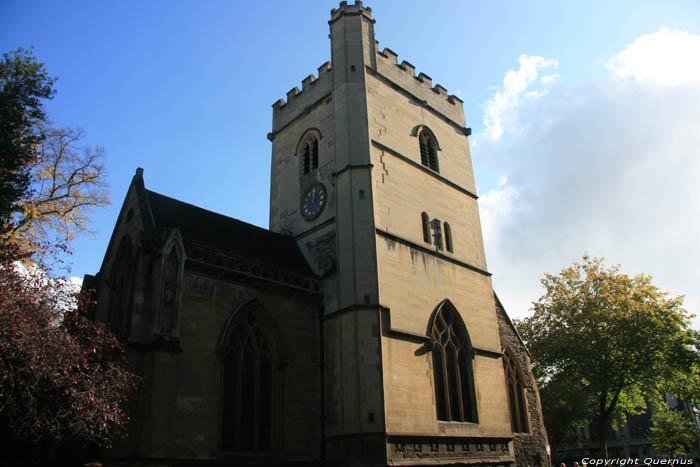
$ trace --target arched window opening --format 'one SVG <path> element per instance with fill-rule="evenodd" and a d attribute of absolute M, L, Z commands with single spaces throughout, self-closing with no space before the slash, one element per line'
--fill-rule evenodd
<path fill-rule="evenodd" d="M 256 316 L 261 310 L 257 307 L 251 306 L 240 314 L 229 330 L 224 345 L 223 378 L 223 391 L 221 443 L 223 451 L 238 452 L 270 452 L 272 448 L 272 435 L 273 389 L 275 385 L 275 364 L 277 357 L 271 332 Z"/>
<path fill-rule="evenodd" d="M 439 170 L 437 154 L 437 150 L 438 146 L 435 137 L 426 129 L 422 129 L 419 134 L 419 142 L 421 157 L 421 164 L 437 172 Z"/>
<path fill-rule="evenodd" d="M 444 237 L 445 247 L 448 252 L 453 252 L 453 246 L 451 233 L 451 229 L 449 223 L 445 222 L 444 221 L 443 227 L 444 225 Z"/>
<path fill-rule="evenodd" d="M 312 170 L 318 168 L 318 139 L 313 136 L 309 136 L 302 145 L 302 171 L 304 175 L 309 173 Z"/>
<path fill-rule="evenodd" d="M 163 267 L 162 292 L 162 300 L 160 318 L 160 333 L 168 335 L 175 335 L 177 324 L 177 317 L 178 297 L 180 270 L 180 264 L 181 262 L 177 247 L 173 245 L 169 253 L 165 259 Z"/>
<path fill-rule="evenodd" d="M 522 374 L 518 366 L 509 349 L 504 352 L 503 358 L 508 396 L 512 430 L 515 433 L 525 433 L 529 431 L 528 426 L 527 411 L 524 394 L 524 387 Z"/>
<path fill-rule="evenodd" d="M 423 240 L 430 245 L 431 241 L 430 223 L 428 214 L 424 211 L 421 215 L 422 223 Z"/>
<path fill-rule="evenodd" d="M 109 324 L 114 333 L 122 339 L 128 338 L 131 302 L 132 250 L 128 237 L 121 242 L 112 270 L 111 285 L 111 298 L 108 318 Z"/>
<path fill-rule="evenodd" d="M 466 327 L 458 313 L 449 301 L 445 301 L 434 315 L 432 325 L 431 334 L 434 376 L 434 384 L 436 396 L 437 418 L 444 421 L 471 422 L 477 422 L 477 416 L 472 361 L 472 350 Z"/>

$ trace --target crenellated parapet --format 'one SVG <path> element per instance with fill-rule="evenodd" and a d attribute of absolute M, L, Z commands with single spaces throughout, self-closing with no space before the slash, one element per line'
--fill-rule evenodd
<path fill-rule="evenodd" d="M 364 7 L 362 1 L 357 0 L 353 5 L 348 5 L 347 1 L 341 1 L 339 7 L 331 9 L 331 19 L 328 23 L 332 23 L 342 16 L 345 15 L 358 15 L 362 14 L 366 16 L 370 19 L 373 17 L 371 15 L 372 11 L 370 7 Z"/>
<path fill-rule="evenodd" d="M 432 79 L 427 75 L 421 72 L 416 75 L 415 67 L 410 63 L 404 60 L 399 63 L 397 54 L 388 48 L 384 48 L 382 52 L 377 52 L 377 72 L 390 81 L 421 100 L 429 106 L 435 109 L 462 126 L 466 125 L 463 108 L 463 101 L 455 95 L 450 95 L 446 89 L 439 84 L 433 85 Z"/>
<path fill-rule="evenodd" d="M 308 75 L 302 82 L 302 89 L 295 87 L 288 91 L 285 99 L 280 99 L 272 105 L 273 109 L 273 132 L 277 131 L 306 111 L 311 106 L 315 104 L 324 97 L 330 94 L 332 90 L 332 83 L 331 62 L 326 62 L 318 68 L 318 76 Z"/>

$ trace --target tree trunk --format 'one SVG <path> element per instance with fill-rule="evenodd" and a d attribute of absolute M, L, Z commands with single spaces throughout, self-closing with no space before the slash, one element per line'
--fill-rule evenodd
<path fill-rule="evenodd" d="M 607 435 L 609 427 L 609 419 L 604 419 L 606 420 L 601 419 L 598 424 L 599 442 L 599 458 L 608 459 L 608 453 L 607 446 L 608 444 Z"/>

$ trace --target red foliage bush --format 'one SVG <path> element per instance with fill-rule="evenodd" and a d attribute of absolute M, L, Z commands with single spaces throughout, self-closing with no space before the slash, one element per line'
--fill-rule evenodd
<path fill-rule="evenodd" d="M 89 320 L 79 311 L 90 304 L 73 292 L 65 281 L 50 279 L 40 271 L 28 272 L 7 258 L 0 261 L 0 415 L 17 438 L 39 442 L 56 441 L 67 439 L 108 447 L 114 438 L 124 434 L 128 418 L 126 410 L 127 395 L 136 388 L 139 378 L 125 369 L 123 347 L 115 336 L 100 324 Z"/>

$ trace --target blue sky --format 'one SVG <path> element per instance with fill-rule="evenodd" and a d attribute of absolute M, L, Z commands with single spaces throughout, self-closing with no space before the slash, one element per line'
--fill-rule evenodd
<path fill-rule="evenodd" d="M 494 274 L 494 285 L 512 316 L 522 316 L 542 292 L 537 283 L 544 272 L 557 272 L 587 251 L 632 274 L 643 272 L 653 275 L 661 288 L 686 296 L 687 309 L 700 312 L 700 274 L 694 270 L 700 256 L 697 132 L 700 125 L 700 78 L 682 64 L 700 62 L 693 38 L 700 34 L 700 3 L 693 1 L 489 2 L 380 0 L 364 4 L 372 8 L 380 49 L 387 46 L 463 100 L 468 125 L 475 132 L 471 140 L 489 267 Z M 0 4 L 0 51 L 32 46 L 51 74 L 59 77 L 56 97 L 46 108 L 57 126 L 83 127 L 87 144 L 104 146 L 113 206 L 93 212 L 95 238 L 75 241 L 72 274 L 97 273 L 122 200 L 136 167 L 144 167 L 147 188 L 266 228 L 268 223 L 271 105 L 330 58 L 327 21 L 336 1 L 294 2 L 284 1 L 121 1 L 117 2 L 4 0 Z M 659 76 L 664 69 L 689 78 L 676 83 Z"/>

